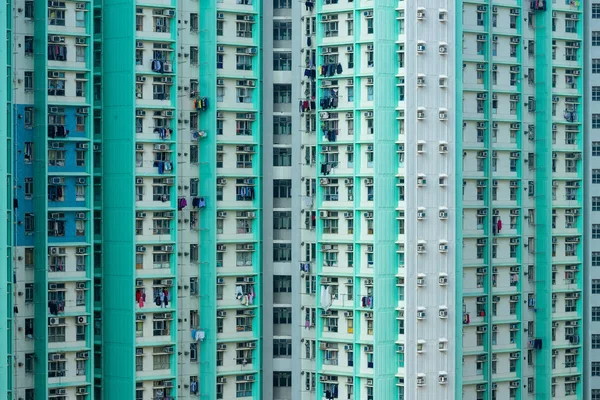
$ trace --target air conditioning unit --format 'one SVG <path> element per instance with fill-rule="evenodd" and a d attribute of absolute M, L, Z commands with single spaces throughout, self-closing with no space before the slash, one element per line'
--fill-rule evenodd
<path fill-rule="evenodd" d="M 89 353 L 86 351 L 82 352 L 77 352 L 76 354 L 76 358 L 81 359 L 88 359 L 89 357 Z"/>
<path fill-rule="evenodd" d="M 143 48 L 144 46 L 143 42 L 141 41 L 137 41 L 136 43 L 136 47 L 139 48 Z"/>
<path fill-rule="evenodd" d="M 136 252 L 141 253 L 141 252 L 145 252 L 146 251 L 146 247 L 144 246 L 137 246 L 136 248 Z"/>
<path fill-rule="evenodd" d="M 88 393 L 86 387 L 77 387 L 76 389 L 76 393 L 79 395 L 84 395 Z"/>

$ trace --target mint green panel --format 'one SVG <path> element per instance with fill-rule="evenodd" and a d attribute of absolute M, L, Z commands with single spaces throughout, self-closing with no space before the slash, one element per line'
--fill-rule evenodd
<path fill-rule="evenodd" d="M 8 344 L 10 339 L 8 335 L 8 328 L 9 316 L 13 312 L 9 309 L 8 294 L 9 258 L 8 245 L 9 227 L 7 223 L 9 212 L 9 206 L 8 195 L 10 191 L 9 172 L 9 157 L 6 157 L 8 150 L 8 125 L 7 115 L 10 111 L 8 107 L 8 85 L 3 84 L 7 82 L 7 61 L 9 52 L 7 48 L 7 27 L 8 5 L 0 5 L 0 239 L 0 286 L 0 297 L 3 301 L 0 307 L 0 361 L 0 398 L 9 398 L 10 385 L 9 380 L 9 365 L 4 361 L 8 359 Z"/>
<path fill-rule="evenodd" d="M 536 336 L 543 340 L 543 348 L 535 351 L 536 379 L 536 398 L 541 400 L 551 398 L 552 356 L 552 245 L 552 172 L 552 92 L 552 20 L 551 3 L 547 1 L 548 11 L 538 11 L 535 16 L 536 30 L 535 38 L 536 42 L 535 49 L 536 80 L 535 84 L 536 96 L 536 161 L 535 188 L 536 220 L 535 232 L 536 238 L 535 245 L 536 258 Z"/>
<path fill-rule="evenodd" d="M 34 370 L 35 400 L 46 400 L 48 396 L 47 376 L 48 366 L 47 325 L 48 321 L 47 300 L 48 277 L 47 272 L 47 260 L 48 248 L 47 243 L 47 179 L 48 171 L 46 158 L 48 149 L 46 124 L 48 107 L 47 96 L 47 39 L 48 27 L 46 18 L 47 14 L 47 2 L 34 2 L 35 23 L 34 28 L 34 71 L 34 119 L 37 123 L 34 127 L 34 211 L 35 228 L 34 251 L 34 308 L 36 317 L 34 321 L 34 331 L 35 361 Z"/>
<path fill-rule="evenodd" d="M 199 307 L 200 319 L 200 328 L 205 331 L 206 338 L 199 346 L 200 367 L 199 376 L 199 385 L 201 397 L 208 399 L 216 399 L 217 358 L 216 293 L 216 279 L 217 275 L 216 264 L 216 147 L 217 143 L 216 128 L 216 18 L 216 2 L 210 1 L 200 1 L 200 24 L 203 28 L 200 32 L 200 69 L 199 79 L 200 97 L 208 97 L 208 110 L 200 111 L 199 118 L 200 129 L 207 131 L 207 137 L 198 139 L 200 159 L 199 172 L 199 193 L 205 197 L 207 206 L 199 212 L 199 253 L 200 301 Z"/>
<path fill-rule="evenodd" d="M 458 190 L 462 185 L 463 178 L 462 167 L 462 140 L 455 140 L 455 151 L 454 156 L 456 161 L 455 168 L 455 182 L 456 186 L 455 193 L 455 216 L 454 220 L 458 221 L 457 217 L 463 214 L 462 199 L 462 190 Z M 455 132 L 462 132 L 463 95 L 462 74 L 457 74 L 455 82 L 455 100 L 454 105 L 456 112 Z M 462 398 L 462 355 L 463 353 L 461 344 L 455 347 L 455 371 L 454 375 L 456 380 L 454 395 L 456 399 Z M 463 258 L 462 246 L 455 246 L 455 277 L 463 277 L 462 256 Z M 462 279 L 457 278 L 455 284 L 455 303 L 458 307 L 462 307 L 463 302 L 462 293 Z M 455 312 L 455 325 L 456 327 L 455 338 L 462 338 L 462 329 L 463 325 L 462 316 L 462 312 Z M 455 22 L 457 30 L 454 37 L 460 37 L 463 20 L 462 12 L 455 12 Z M 455 243 L 462 243 L 463 239 L 462 224 L 457 222 L 455 225 Z M 455 71 L 462 71 L 463 58 L 461 51 L 455 51 Z M 461 10 L 463 1 L 458 1 L 456 5 L 456 10 Z"/>
<path fill-rule="evenodd" d="M 135 399 L 135 311 L 134 307 L 135 291 L 135 200 L 134 196 L 135 176 L 135 1 L 105 0 L 103 4 L 103 14 L 110 17 L 103 20 L 103 53 L 102 61 L 103 83 L 103 145 L 102 149 L 103 181 L 103 332 L 103 399 Z"/>
<path fill-rule="evenodd" d="M 396 182 L 397 164 L 392 160 L 397 160 L 396 145 L 398 130 L 396 115 L 397 98 L 396 77 L 397 70 L 396 41 L 397 37 L 395 20 L 397 0 L 381 0 L 374 3 L 374 20 L 383 22 L 375 25 L 375 88 L 374 106 L 376 122 L 374 126 L 374 153 L 375 157 L 374 174 L 375 178 L 374 217 L 374 286 L 376 290 L 376 297 L 374 301 L 374 377 L 374 398 L 392 398 L 398 395 L 391 395 L 397 390 L 396 381 L 397 365 L 396 342 L 398 335 L 398 329 L 396 317 L 397 298 L 396 275 L 398 271 L 397 241 L 398 233 L 396 208 L 398 203 Z"/>

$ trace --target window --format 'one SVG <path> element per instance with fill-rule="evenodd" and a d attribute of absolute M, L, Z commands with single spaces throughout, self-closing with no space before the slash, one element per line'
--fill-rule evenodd
<path fill-rule="evenodd" d="M 273 192 L 273 197 L 276 198 L 291 198 L 291 180 L 274 180 L 273 183 L 274 187 Z"/>
<path fill-rule="evenodd" d="M 65 96 L 65 87 L 66 83 L 65 78 L 65 72 L 51 72 L 52 78 L 48 80 L 48 95 L 53 96 Z"/>
<path fill-rule="evenodd" d="M 291 243 L 273 243 L 273 262 L 291 262 Z"/>
<path fill-rule="evenodd" d="M 292 162 L 292 153 L 291 148 L 273 148 L 273 166 L 291 166 Z"/>
<path fill-rule="evenodd" d="M 168 354 L 162 354 L 164 350 L 165 349 L 161 347 L 159 348 L 154 348 L 153 361 L 153 370 L 158 370 L 169 369 L 170 367 L 170 355 Z"/>
<path fill-rule="evenodd" d="M 33 178 L 25 178 L 24 185 L 24 195 L 25 199 L 32 199 L 33 197 L 33 193 L 34 187 L 33 182 Z"/>
<path fill-rule="evenodd" d="M 199 53 L 198 47 L 196 46 L 191 46 L 190 49 L 190 64 L 193 65 L 198 65 Z"/>
<path fill-rule="evenodd" d="M 595 239 L 600 239 L 600 224 L 592 224 L 592 238 Z"/>
<path fill-rule="evenodd" d="M 85 306 L 86 304 L 86 290 L 77 290 L 76 293 L 76 306 Z"/>
<path fill-rule="evenodd" d="M 28 304 L 33 303 L 34 299 L 34 287 L 33 283 L 27 283 L 29 284 L 25 284 L 25 303 Z"/>
<path fill-rule="evenodd" d="M 600 294 L 600 279 L 592 279 L 592 294 Z"/>
<path fill-rule="evenodd" d="M 252 38 L 252 32 L 253 24 L 248 22 L 236 22 L 236 33 L 237 37 L 242 38 Z"/>
<path fill-rule="evenodd" d="M 288 21 L 274 20 L 273 23 L 273 40 L 292 40 L 292 22 Z"/>
<path fill-rule="evenodd" d="M 592 307 L 592 321 L 596 322 L 599 321 L 600 321 L 600 307 L 596 306 L 597 307 Z"/>
<path fill-rule="evenodd" d="M 34 17 L 34 1 L 25 1 L 25 18 L 29 19 L 33 19 Z"/>
<path fill-rule="evenodd" d="M 252 389 L 253 383 L 251 382 L 237 382 L 236 385 L 236 398 L 251 397 L 252 397 Z M 237 380 L 243 379 L 243 376 L 239 376 Z"/>
<path fill-rule="evenodd" d="M 217 21 L 217 26 L 216 30 L 217 32 L 217 36 L 223 36 L 224 26 L 224 21 Z"/>
<path fill-rule="evenodd" d="M 170 19 L 165 16 L 155 16 L 154 19 L 154 32 L 165 33 L 166 33 L 170 32 Z"/>
<path fill-rule="evenodd" d="M 274 0 L 274 9 L 291 9 L 291 1 L 293 0 Z"/>
<path fill-rule="evenodd" d="M 599 129 L 600 127 L 600 114 L 592 114 L 592 128 L 595 129 Z"/>
<path fill-rule="evenodd" d="M 273 292 L 276 293 L 292 293 L 291 282 L 292 281 L 291 276 L 287 275 L 275 275 L 273 281 Z"/>
<path fill-rule="evenodd" d="M 252 69 L 252 57 L 250 56 L 240 55 L 236 55 L 236 69 L 239 70 L 251 71 Z"/>
<path fill-rule="evenodd" d="M 600 18 L 600 3 L 595 3 L 593 4 L 592 5 L 592 17 L 593 19 L 597 19 Z"/>
<path fill-rule="evenodd" d="M 190 361 L 192 361 L 194 362 L 198 361 L 198 344 L 196 343 L 191 343 L 190 346 Z"/>
<path fill-rule="evenodd" d="M 273 386 L 276 387 L 290 387 L 292 386 L 292 382 L 291 373 L 289 372 L 274 372 L 273 375 Z"/>
<path fill-rule="evenodd" d="M 48 24 L 52 26 L 65 26 L 65 21 L 66 9 L 58 9 L 48 7 Z"/>
<path fill-rule="evenodd" d="M 34 369 L 34 359 L 35 355 L 32 353 L 28 353 L 30 354 L 25 354 L 25 372 L 28 373 L 33 373 Z"/>
<path fill-rule="evenodd" d="M 592 349 L 600 349 L 600 334 L 592 334 L 591 337 L 591 345 Z M 600 400 L 600 398 L 598 399 Z"/>
<path fill-rule="evenodd" d="M 190 31 L 195 32 L 199 31 L 198 30 L 199 24 L 198 14 L 196 13 L 191 13 L 190 16 Z"/>
<path fill-rule="evenodd" d="M 252 168 L 252 154 L 247 154 L 237 153 L 236 156 L 236 167 L 239 168 Z"/>
<path fill-rule="evenodd" d="M 275 307 L 273 310 L 273 323 L 276 324 L 291 324 L 292 322 L 292 315 L 291 308 L 285 308 Z"/>
<path fill-rule="evenodd" d="M 274 104 L 291 104 L 291 93 L 292 89 L 290 84 L 275 84 L 273 89 L 274 93 Z"/>
<path fill-rule="evenodd" d="M 287 211 L 275 211 L 273 214 L 273 229 L 280 230 L 280 229 L 289 230 L 291 229 L 291 212 Z"/>
<path fill-rule="evenodd" d="M 597 74 L 600 73 L 600 59 L 592 59 L 592 72 L 593 74 Z"/>
<path fill-rule="evenodd" d="M 274 357 L 283 358 L 288 358 L 292 356 L 292 348 L 291 339 L 273 339 L 273 353 Z"/>
<path fill-rule="evenodd" d="M 52 361 L 48 363 L 48 377 L 53 378 L 60 377 L 64 377 L 66 374 L 66 361 L 62 360 L 63 361 Z"/>
<path fill-rule="evenodd" d="M 84 28 L 86 25 L 86 13 L 83 11 L 76 11 L 75 16 L 76 23 L 76 27 Z"/>
<path fill-rule="evenodd" d="M 242 88 L 238 87 L 237 89 L 236 87 L 236 99 L 237 103 L 251 103 L 252 101 L 252 96 L 253 90 L 248 88 Z"/>
<path fill-rule="evenodd" d="M 374 86 L 367 86 L 367 100 L 369 101 L 373 101 L 374 97 Z"/>
<path fill-rule="evenodd" d="M 33 71 L 25 71 L 24 74 L 24 87 L 25 91 L 33 91 L 34 89 L 34 82 Z M 25 125 L 27 126 L 31 126 L 34 124 L 30 123 L 28 125 L 26 121 Z M 32 113 L 31 118 L 33 118 L 33 114 Z"/>
<path fill-rule="evenodd" d="M 596 267 L 600 266 L 600 252 L 598 251 L 593 251 L 591 256 L 592 262 L 592 266 Z"/>
<path fill-rule="evenodd" d="M 34 233 L 35 227 L 34 214 L 32 213 L 26 213 L 24 218 L 25 232 L 26 235 L 30 235 Z"/>
<path fill-rule="evenodd" d="M 600 376 L 600 362 L 592 362 L 591 365 L 591 375 L 594 376 Z"/>
<path fill-rule="evenodd" d="M 292 126 L 291 121 L 291 117 L 287 116 L 282 117 L 274 117 L 273 122 L 274 125 L 273 132 L 274 135 L 291 135 L 291 128 Z M 596 142 L 598 143 L 598 152 L 600 155 L 600 142 Z"/>
<path fill-rule="evenodd" d="M 65 342 L 65 337 L 66 327 L 64 326 L 49 326 L 48 329 L 48 342 L 52 343 L 61 342 Z"/>
<path fill-rule="evenodd" d="M 33 48 L 34 40 L 33 36 L 25 36 L 24 41 L 24 51 L 26 56 L 33 56 L 34 51 Z"/>
<path fill-rule="evenodd" d="M 373 34 L 374 32 L 374 19 L 372 18 L 368 18 L 367 21 L 367 33 L 369 34 Z"/>
<path fill-rule="evenodd" d="M 275 52 L 273 55 L 273 71 L 291 71 L 291 65 L 292 59 L 291 52 Z"/>
<path fill-rule="evenodd" d="M 600 197 L 596 196 L 593 196 L 592 199 L 592 211 L 600 211 Z"/>

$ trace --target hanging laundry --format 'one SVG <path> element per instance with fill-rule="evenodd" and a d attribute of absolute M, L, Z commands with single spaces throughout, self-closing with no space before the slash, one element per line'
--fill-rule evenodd
<path fill-rule="evenodd" d="M 322 308 L 326 311 L 331 307 L 332 301 L 330 292 L 330 288 L 322 285 L 321 290 L 321 295 L 320 304 Z"/>
<path fill-rule="evenodd" d="M 502 228 L 502 220 L 500 219 L 499 218 L 497 224 L 498 232 L 500 232 Z"/>
<path fill-rule="evenodd" d="M 178 199 L 178 210 L 180 211 L 184 209 L 187 205 L 187 201 L 184 197 Z"/>
<path fill-rule="evenodd" d="M 163 66 L 161 61 L 159 60 L 152 60 L 152 71 L 155 72 L 163 72 Z"/>
<path fill-rule="evenodd" d="M 243 291 L 243 290 L 242 286 L 238 285 L 235 288 L 235 298 L 238 300 L 242 300 L 243 296 L 244 296 Z"/>
<path fill-rule="evenodd" d="M 198 203 L 198 207 L 201 208 L 207 207 L 206 206 L 206 202 L 204 198 L 200 198 Z"/>

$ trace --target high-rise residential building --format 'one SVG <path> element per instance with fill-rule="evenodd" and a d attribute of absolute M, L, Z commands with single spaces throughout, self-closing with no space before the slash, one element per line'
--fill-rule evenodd
<path fill-rule="evenodd" d="M 9 1 L 0 4 L 0 66 L 0 126 L 0 230 L 0 354 L 1 398 L 30 400 L 157 399 L 475 399 L 583 399 L 593 392 L 600 359 L 595 361 L 594 294 L 594 203 L 594 137 L 596 113 L 583 107 L 594 102 L 594 30 L 584 27 L 584 6 L 592 27 L 600 6 L 577 1 L 319 0 L 149 0 Z M 585 211 L 583 182 L 588 174 Z"/>
<path fill-rule="evenodd" d="M 600 133 L 600 115 L 595 107 L 600 100 L 600 24 L 600 2 L 591 2 L 584 5 L 585 23 L 586 28 L 585 33 L 585 96 L 586 108 L 584 116 L 584 127 L 586 134 L 584 147 L 587 151 L 585 155 L 585 213 L 587 217 L 585 225 L 585 237 L 588 244 L 585 249 L 585 276 L 585 305 L 583 317 L 585 333 L 584 338 L 584 373 L 583 377 L 585 392 L 589 394 L 589 399 L 600 399 L 600 334 L 598 334 L 598 321 L 600 321 L 600 302 L 598 298 L 600 291 L 600 274 L 595 267 L 600 266 L 600 255 L 598 244 L 600 237 L 600 190 L 597 186 L 600 182 Z"/>

